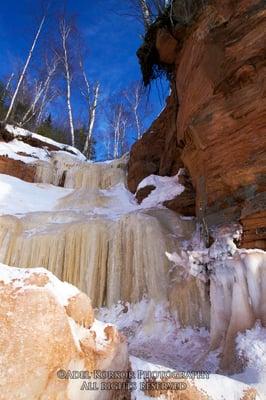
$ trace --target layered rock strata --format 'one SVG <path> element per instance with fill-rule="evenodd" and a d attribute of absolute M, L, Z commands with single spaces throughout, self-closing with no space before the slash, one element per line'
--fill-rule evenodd
<path fill-rule="evenodd" d="M 139 142 L 132 147 L 129 164 L 128 185 L 132 192 L 136 191 L 137 183 L 150 173 L 165 175 L 175 173 L 174 169 L 182 164 L 187 168 L 196 192 L 196 214 L 205 220 L 208 228 L 221 224 L 234 221 L 241 221 L 244 231 L 242 246 L 266 248 L 265 226 L 266 190 L 266 145 L 265 124 L 266 114 L 265 87 L 266 67 L 265 63 L 266 17 L 265 5 L 263 1 L 238 0 L 234 2 L 224 1 L 223 8 L 219 2 L 211 1 L 208 6 L 203 7 L 188 28 L 164 28 L 158 23 L 155 45 L 161 64 L 171 64 L 173 70 L 172 93 L 162 113 Z"/>

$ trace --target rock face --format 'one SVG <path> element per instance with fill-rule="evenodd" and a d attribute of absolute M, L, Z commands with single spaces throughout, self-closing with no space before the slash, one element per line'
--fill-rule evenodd
<path fill-rule="evenodd" d="M 128 180 L 129 188 L 133 193 L 136 189 L 136 183 L 150 172 L 169 176 L 183 163 L 189 173 L 196 192 L 196 212 L 199 217 L 205 219 L 208 228 L 231 221 L 241 221 L 244 231 L 242 246 L 266 249 L 266 140 L 265 129 L 266 107 L 265 95 L 266 69 L 265 61 L 266 21 L 265 1 L 251 0 L 225 1 L 223 5 L 213 0 L 210 5 L 202 9 L 194 23 L 184 31 L 180 41 L 180 31 L 173 31 L 171 37 L 166 40 L 164 45 L 161 38 L 167 34 L 158 27 L 156 45 L 162 63 L 170 62 L 174 70 L 174 78 L 172 84 L 172 94 L 165 109 L 149 130 L 133 148 L 130 156 Z M 177 46 L 173 45 L 173 36 L 176 40 Z"/>
<path fill-rule="evenodd" d="M 167 100 L 167 104 L 165 108 L 157 119 L 139 141 L 138 141 L 132 146 L 128 168 L 128 187 L 131 192 L 136 192 L 138 184 L 146 177 L 152 174 L 163 175 L 167 175 L 171 176 L 176 174 L 183 164 L 180 158 L 180 150 L 177 146 L 176 127 L 175 122 L 177 110 L 177 101 L 173 93 Z"/>
<path fill-rule="evenodd" d="M 128 359 L 127 346 L 124 337 L 120 335 L 114 326 L 104 324 L 94 320 L 93 310 L 88 297 L 69 284 L 63 283 L 42 268 L 27 270 L 8 267 L 0 264 L 0 346 L 1 350 L 0 371 L 1 376 L 0 387 L 0 396 L 1 400 L 17 399 L 22 400 L 49 399 L 53 400 L 106 399 L 127 399 L 128 391 L 100 390 L 103 382 L 111 382 L 103 379 L 70 379 L 66 372 L 83 371 L 93 374 L 97 370 L 102 371 L 121 370 L 127 374 L 128 366 Z M 100 389 L 92 391 L 84 389 L 87 382 L 94 382 Z M 127 379 L 120 380 L 120 384 L 126 383 Z"/>

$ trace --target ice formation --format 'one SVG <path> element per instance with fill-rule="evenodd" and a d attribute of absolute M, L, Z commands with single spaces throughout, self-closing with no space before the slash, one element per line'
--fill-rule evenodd
<path fill-rule="evenodd" d="M 265 252 L 258 250 L 237 250 L 233 256 L 223 260 L 217 260 L 214 265 L 214 271 L 212 275 L 211 282 L 210 296 L 212 305 L 211 318 L 211 328 L 212 340 L 211 347 L 214 348 L 223 343 L 223 357 L 221 366 L 227 369 L 233 369 L 238 367 L 233 365 L 235 361 L 234 356 L 235 338 L 238 332 L 242 332 L 253 327 L 256 320 L 260 320 L 263 325 L 266 326 L 266 256 Z"/>
<path fill-rule="evenodd" d="M 84 188 L 92 190 L 95 189 L 104 189 L 109 188 L 120 182 L 125 183 L 125 172 L 127 159 L 127 155 L 120 159 L 109 162 L 96 163 L 81 161 L 75 156 L 64 152 L 52 152 L 49 161 L 38 160 L 34 164 L 36 167 L 36 182 L 48 183 L 63 186 L 67 188 Z"/>
<path fill-rule="evenodd" d="M 157 196 L 146 205 L 139 206 L 124 186 L 126 158 L 106 163 L 86 163 L 69 154 L 58 152 L 51 156 L 49 161 L 38 161 L 37 175 L 36 180 L 43 183 L 30 184 L 13 177 L 0 175 L 0 184 L 4 189 L 0 198 L 1 213 L 0 220 L 0 260 L 10 266 L 33 267 L 38 266 L 47 268 L 61 279 L 72 283 L 88 294 L 95 306 L 110 306 L 120 301 L 139 302 L 144 295 L 159 302 L 170 302 L 171 311 L 178 317 L 182 325 L 209 326 L 209 299 L 207 295 L 208 287 L 203 283 L 188 276 L 186 285 L 178 271 L 171 269 L 165 252 L 181 251 L 182 247 L 191 239 L 195 226 L 193 219 L 184 219 L 168 209 L 158 206 L 166 185 L 158 189 Z M 61 182 L 64 174 L 64 187 L 55 187 Z M 176 297 L 174 292 L 179 290 L 182 296 Z M 9 202 L 10 196 L 14 197 L 14 202 Z M 170 178 L 172 186 L 174 180 Z"/>
<path fill-rule="evenodd" d="M 182 192 L 183 188 L 178 181 L 178 175 L 172 178 L 151 176 L 145 179 L 139 187 L 152 184 L 157 188 L 139 205 L 125 187 L 125 179 L 127 158 L 105 163 L 86 162 L 83 157 L 71 150 L 48 151 L 34 148 L 36 157 L 27 157 L 33 148 L 16 139 L 1 149 L 12 157 L 22 157 L 24 162 L 29 162 L 36 167 L 35 183 L 27 183 L 16 178 L 0 174 L 0 262 L 16 267 L 45 267 L 59 278 L 75 285 L 91 297 L 93 306 L 100 308 L 98 312 L 99 319 L 115 323 L 128 338 L 133 370 L 138 365 L 148 368 L 164 363 L 162 368 L 185 369 L 206 368 L 213 373 L 221 369 L 234 372 L 246 367 L 245 371 L 231 379 L 212 374 L 210 380 L 197 382 L 197 390 L 191 394 L 205 390 L 212 400 L 231 399 L 230 390 L 236 400 L 244 399 L 245 390 L 252 400 L 264 399 L 265 388 L 260 384 L 265 378 L 265 359 L 260 365 L 253 360 L 259 358 L 257 347 L 261 348 L 266 324 L 266 253 L 260 250 L 238 249 L 234 243 L 240 234 L 237 226 L 224 227 L 212 233 L 215 242 L 208 249 L 201 242 L 194 218 L 184 218 L 162 206 L 163 201 Z M 217 385 L 227 385 L 231 389 L 225 394 L 216 390 Z M 83 336 L 84 331 L 72 323 L 71 330 Z M 248 344 L 254 339 L 252 351 L 248 351 Z M 145 394 L 137 392 L 138 399 L 146 398 Z M 18 131 L 21 136 L 29 134 Z"/>
<path fill-rule="evenodd" d="M 149 299 L 144 299 L 134 305 L 122 302 L 108 309 L 104 307 L 97 312 L 97 317 L 104 321 L 109 321 L 115 324 L 121 332 L 127 336 L 131 367 L 135 375 L 135 389 L 132 396 L 133 400 L 164 399 L 215 400 L 264 400 L 266 391 L 265 370 L 266 366 L 265 339 L 266 329 L 259 324 L 253 329 L 237 336 L 237 351 L 240 357 L 246 360 L 245 370 L 240 374 L 228 377 L 218 374 L 220 354 L 219 350 L 210 351 L 210 345 L 211 339 L 209 331 L 203 328 L 181 328 L 171 315 L 166 304 L 157 304 Z M 168 375 L 173 377 L 177 375 L 179 379 L 172 379 L 172 382 L 184 382 L 187 386 L 185 391 L 162 391 L 161 397 L 152 390 L 144 392 L 140 389 L 142 384 L 145 388 L 145 380 L 155 377 L 157 382 L 165 381 L 171 383 L 171 379 L 164 379 Z"/>
<path fill-rule="evenodd" d="M 213 233 L 215 240 L 213 244 L 209 249 L 205 248 L 199 242 L 197 250 L 182 252 L 181 256 L 177 254 L 167 254 L 168 258 L 188 274 L 197 279 L 210 283 L 210 328 L 211 340 L 210 349 L 222 348 L 220 368 L 227 370 L 235 371 L 241 368 L 240 361 L 235 352 L 235 341 L 237 334 L 253 327 L 257 319 L 266 327 L 266 252 L 256 249 L 238 249 L 233 240 L 238 238 L 240 233 L 237 226 L 232 225 L 231 227 L 223 227 Z"/>

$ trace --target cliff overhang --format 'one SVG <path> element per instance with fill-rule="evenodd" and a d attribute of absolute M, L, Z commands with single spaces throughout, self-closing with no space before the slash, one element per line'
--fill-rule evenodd
<path fill-rule="evenodd" d="M 236 0 L 221 2 L 212 1 L 200 8 L 189 24 L 170 24 L 170 16 L 168 22 L 156 21 L 146 35 L 145 43 L 148 36 L 152 33 L 156 64 L 151 67 L 154 72 L 149 78 L 156 77 L 156 71 L 171 71 L 170 79 L 172 91 L 164 110 L 152 126 L 132 148 L 129 164 L 128 184 L 131 191 L 135 191 L 139 181 L 150 173 L 162 175 L 174 175 L 179 167 L 185 167 L 195 190 L 195 205 L 196 215 L 206 226 L 208 231 L 220 224 L 239 221 L 243 224 L 243 246 L 250 247 L 266 248 L 266 140 L 265 129 L 266 107 L 266 67 L 265 62 L 266 18 L 265 1 L 256 0 Z M 144 75 L 144 84 L 148 80 Z"/>

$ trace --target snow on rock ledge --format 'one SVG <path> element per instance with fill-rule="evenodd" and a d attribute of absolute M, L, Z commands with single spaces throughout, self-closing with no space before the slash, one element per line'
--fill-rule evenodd
<path fill-rule="evenodd" d="M 6 131 L 11 135 L 10 139 L 15 139 L 22 140 L 26 142 L 30 142 L 31 145 L 42 148 L 46 148 L 48 150 L 62 150 L 77 156 L 81 160 L 86 160 L 85 156 L 77 149 L 75 147 L 60 143 L 56 141 L 46 137 L 29 131 L 22 128 L 7 124 L 5 127 Z"/>
<path fill-rule="evenodd" d="M 182 170 L 181 168 L 176 176 L 170 177 L 166 176 L 150 175 L 142 180 L 139 184 L 137 188 L 137 192 L 136 196 L 139 202 L 144 207 L 148 207 L 161 204 L 167 200 L 171 200 L 182 193 L 185 189 L 183 185 L 179 181 L 180 174 L 182 174 Z"/>
<path fill-rule="evenodd" d="M 0 173 L 13 176 L 29 182 L 42 183 L 47 183 L 68 188 L 106 189 L 119 183 L 125 183 L 126 177 L 125 171 L 128 159 L 128 153 L 119 159 L 105 162 L 90 162 L 86 158 L 78 149 L 58 142 L 15 126 L 7 125 L 0 133 Z"/>
<path fill-rule="evenodd" d="M 105 324 L 95 320 L 93 310 L 89 298 L 73 286 L 62 282 L 43 268 L 27 269 L 13 268 L 0 264 L 0 346 L 1 350 L 0 365 L 0 391 L 2 400 L 20 400 L 51 399 L 70 400 L 97 399 L 101 400 L 127 398 L 127 393 L 100 390 L 103 380 L 68 379 L 63 371 L 87 371 L 92 374 L 95 370 L 110 371 L 123 371 L 126 377 L 128 368 L 128 358 L 127 347 L 124 337 L 120 335 L 114 326 Z M 93 382 L 98 386 L 99 390 L 80 390 L 84 382 Z"/>
<path fill-rule="evenodd" d="M 0 173 L 10 175 L 24 180 L 30 182 L 36 182 L 38 177 L 37 174 L 37 166 L 42 162 L 46 167 L 53 163 L 54 157 L 59 154 L 63 157 L 68 157 L 80 163 L 85 163 L 86 159 L 82 153 L 73 147 L 60 143 L 45 137 L 11 125 L 6 125 L 5 128 L 1 128 L 0 133 Z"/>

